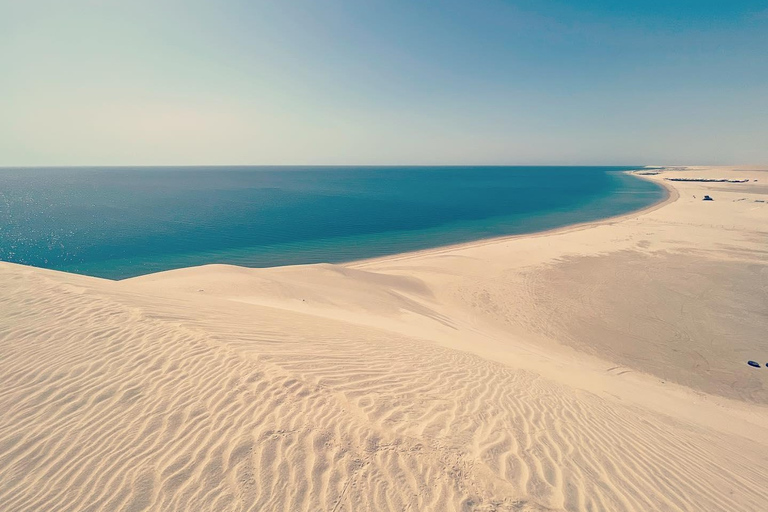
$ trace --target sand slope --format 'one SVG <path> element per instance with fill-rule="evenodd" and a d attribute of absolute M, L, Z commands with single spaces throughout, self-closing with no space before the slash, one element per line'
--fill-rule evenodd
<path fill-rule="evenodd" d="M 768 447 L 767 370 L 749 370 L 742 356 L 766 353 L 765 339 L 753 338 L 765 327 L 768 208 L 758 185 L 768 174 L 749 171 L 761 181 L 719 191 L 710 211 L 686 197 L 724 184 L 674 183 L 681 197 L 660 209 L 600 225 L 339 266 L 323 265 L 260 270 L 214 265 L 113 282 L 0 262 L 0 510 L 764 510 L 768 491 Z M 727 345 L 705 332 L 732 332 Z M 707 368 L 688 361 L 694 351 L 707 361 Z M 728 173 L 734 170 L 688 170 L 681 174 Z"/>

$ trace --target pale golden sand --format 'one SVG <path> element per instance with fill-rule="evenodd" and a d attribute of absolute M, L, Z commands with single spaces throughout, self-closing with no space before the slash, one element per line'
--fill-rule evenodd
<path fill-rule="evenodd" d="M 320 265 L 257 270 L 217 265 L 175 271 L 115 282 L 2 263 L 0 274 L 0 510 L 349 510 L 624 510 L 759 511 L 768 508 L 768 368 L 750 369 L 747 359 L 768 363 L 768 202 L 768 171 L 701 168 L 671 171 L 648 177 L 749 178 L 749 184 L 671 182 L 677 192 L 663 207 L 609 221 L 536 235 L 484 242 L 345 265 Z"/>

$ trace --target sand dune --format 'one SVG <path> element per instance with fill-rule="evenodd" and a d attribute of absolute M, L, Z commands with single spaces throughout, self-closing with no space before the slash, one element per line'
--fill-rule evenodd
<path fill-rule="evenodd" d="M 698 168 L 647 176 L 750 178 L 750 183 L 674 182 L 675 200 L 660 208 L 614 220 L 532 236 L 510 238 L 349 264 L 253 269 L 216 265 L 175 271 L 114 282 L 0 262 L 0 510 L 532 510 L 765 510 L 768 488 L 768 369 L 747 367 L 746 359 L 768 360 L 768 270 L 768 202 L 761 185 L 768 171 Z"/>

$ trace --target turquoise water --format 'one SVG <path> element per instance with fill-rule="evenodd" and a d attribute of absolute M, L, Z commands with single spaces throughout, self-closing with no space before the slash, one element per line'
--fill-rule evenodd
<path fill-rule="evenodd" d="M 116 168 L 0 169 L 0 260 L 114 279 L 118 279 L 175 268 L 212 263 L 227 263 L 256 267 L 323 262 L 341 262 L 505 235 L 526 233 L 603 218 L 642 208 L 662 199 L 665 193 L 658 185 L 623 174 L 620 167 L 214 167 L 160 168 Z"/>

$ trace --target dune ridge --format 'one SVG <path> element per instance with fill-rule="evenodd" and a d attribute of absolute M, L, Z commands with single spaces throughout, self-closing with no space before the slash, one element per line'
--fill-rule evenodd
<path fill-rule="evenodd" d="M 660 208 L 569 230 L 340 265 L 250 269 L 217 265 L 168 272 L 117 282 L 0 263 L 0 500 L 3 510 L 348 510 L 763 510 L 768 489 L 768 413 L 765 375 L 744 365 L 743 355 L 766 350 L 765 341 L 753 339 L 767 324 L 768 269 L 764 195 L 755 183 L 674 182 L 679 197 Z M 763 180 L 768 172 L 721 169 L 684 169 L 646 177 L 736 175 Z M 736 333 L 725 348 L 701 333 Z M 715 195 L 714 208 L 704 211 L 698 198 L 704 190 Z M 687 364 L 694 352 L 708 364 Z"/>

